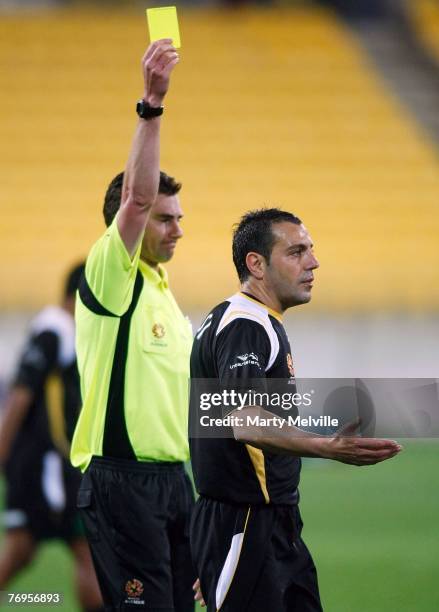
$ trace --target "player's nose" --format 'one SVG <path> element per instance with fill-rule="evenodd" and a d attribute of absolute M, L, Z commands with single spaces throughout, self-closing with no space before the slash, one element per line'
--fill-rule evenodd
<path fill-rule="evenodd" d="M 315 257 L 313 253 L 310 253 L 309 259 L 308 259 L 306 267 L 307 270 L 313 270 L 319 268 L 320 264 L 316 257 Z"/>
<path fill-rule="evenodd" d="M 172 224 L 170 230 L 170 234 L 172 239 L 176 240 L 181 238 L 183 235 L 183 231 L 180 224 L 176 219 Z"/>

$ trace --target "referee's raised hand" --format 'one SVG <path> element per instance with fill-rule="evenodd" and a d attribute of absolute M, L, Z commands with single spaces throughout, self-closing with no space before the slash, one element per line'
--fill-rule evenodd
<path fill-rule="evenodd" d="M 144 80 L 144 98 L 151 106 L 156 107 L 161 105 L 169 87 L 170 77 L 172 70 L 179 61 L 179 56 L 170 39 L 160 39 L 150 44 L 142 59 L 142 65 Z"/>

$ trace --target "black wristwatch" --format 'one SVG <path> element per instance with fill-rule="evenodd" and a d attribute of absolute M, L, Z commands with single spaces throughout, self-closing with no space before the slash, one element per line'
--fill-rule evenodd
<path fill-rule="evenodd" d="M 136 107 L 136 111 L 140 118 L 145 119 L 145 120 L 159 116 L 163 114 L 164 106 L 154 107 L 150 106 L 144 99 L 140 99 L 137 103 Z"/>

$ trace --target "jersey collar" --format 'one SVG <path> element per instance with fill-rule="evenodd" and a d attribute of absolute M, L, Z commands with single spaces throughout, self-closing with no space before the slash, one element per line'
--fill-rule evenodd
<path fill-rule="evenodd" d="M 282 318 L 281 314 L 274 310 L 269 307 L 259 300 L 253 296 L 248 295 L 248 294 L 243 292 L 239 292 L 239 296 L 240 295 L 248 300 L 261 306 L 268 311 L 268 313 L 278 320 L 278 321 L 282 323 Z"/>
<path fill-rule="evenodd" d="M 146 263 L 142 260 L 139 260 L 139 268 L 141 272 L 147 281 L 152 284 L 157 286 L 162 289 L 166 289 L 169 287 L 168 280 L 168 276 L 167 272 L 164 267 L 158 264 L 157 270 L 153 268 Z"/>

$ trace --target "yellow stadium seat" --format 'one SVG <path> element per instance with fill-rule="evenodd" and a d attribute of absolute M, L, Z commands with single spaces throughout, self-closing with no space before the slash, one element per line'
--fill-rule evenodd
<path fill-rule="evenodd" d="M 235 290 L 237 283 L 231 261 L 231 227 L 247 209 L 275 204 L 299 214 L 311 231 L 321 263 L 311 308 L 318 310 L 437 310 L 439 306 L 439 251 L 437 247 L 439 224 L 439 162 L 432 144 L 375 72 L 349 31 L 327 11 L 267 9 L 230 10 L 191 9 L 181 10 L 182 60 L 175 73 L 163 122 L 162 167 L 185 183 L 182 193 L 186 235 L 169 267 L 175 293 L 184 308 L 204 310 Z M 148 39 L 143 11 L 67 9 L 41 14 L 4 17 L 1 25 L 0 60 L 3 77 L 1 94 L 2 171 L 2 308 L 35 307 L 57 296 L 58 280 L 69 263 L 84 255 L 104 227 L 100 207 L 107 184 L 124 167 L 135 123 L 134 103 L 142 93 L 140 59 Z"/>

